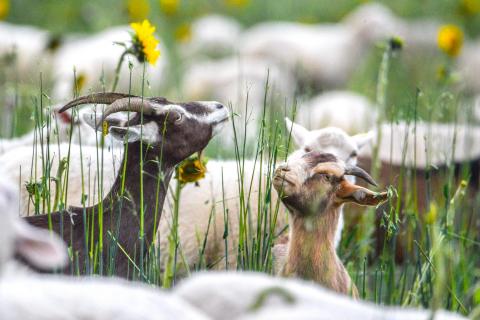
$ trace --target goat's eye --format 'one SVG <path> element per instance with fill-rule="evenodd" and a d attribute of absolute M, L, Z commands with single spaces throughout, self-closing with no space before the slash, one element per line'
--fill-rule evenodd
<path fill-rule="evenodd" d="M 183 114 L 180 113 L 175 121 L 176 123 L 180 123 L 183 119 Z"/>
<path fill-rule="evenodd" d="M 359 156 L 358 155 L 357 151 L 354 150 L 350 155 L 349 157 L 352 158 Z"/>
<path fill-rule="evenodd" d="M 309 152 L 311 152 L 311 148 L 307 147 L 304 147 L 304 151 L 308 153 Z"/>

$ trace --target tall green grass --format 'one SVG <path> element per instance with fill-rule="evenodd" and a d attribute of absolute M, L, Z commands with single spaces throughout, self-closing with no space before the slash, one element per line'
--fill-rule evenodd
<path fill-rule="evenodd" d="M 480 236 L 478 231 L 480 199 L 470 180 L 472 173 L 466 165 L 459 172 L 460 179 L 455 179 L 455 168 L 451 162 L 446 168 L 428 167 L 421 178 L 405 166 L 400 167 L 398 176 L 392 177 L 391 197 L 387 209 L 379 213 L 380 227 L 387 232 L 382 244 L 375 241 L 375 210 L 368 210 L 357 213 L 350 207 L 345 208 L 347 222 L 339 249 L 340 256 L 359 289 L 361 297 L 379 304 L 406 306 L 418 306 L 435 309 L 443 308 L 480 318 Z M 186 273 L 220 267 L 229 268 L 228 235 L 235 231 L 239 234 L 235 257 L 237 261 L 236 269 L 272 273 L 272 246 L 279 235 L 276 223 L 280 213 L 280 202 L 272 200 L 271 180 L 275 164 L 284 160 L 290 149 L 290 133 L 284 129 L 283 115 L 293 116 L 295 112 L 295 105 L 287 106 L 271 100 L 266 93 L 258 125 L 258 139 L 252 143 L 245 134 L 253 127 L 245 119 L 234 117 L 231 122 L 235 133 L 233 148 L 225 149 L 220 142 L 214 143 L 207 150 L 207 156 L 213 158 L 219 154 L 229 155 L 236 164 L 239 216 L 238 230 L 231 230 L 228 222 L 232 214 L 224 204 L 222 212 L 216 212 L 212 205 L 207 234 L 199 235 L 198 255 L 200 263 Z M 31 194 L 31 205 L 36 213 L 47 213 L 68 208 L 70 151 L 64 158 L 58 158 L 59 142 L 55 132 L 58 128 L 58 122 L 49 116 L 48 84 L 40 77 L 34 86 L 22 87 L 13 76 L 16 72 L 2 68 L 0 72 L 1 92 L 16 97 L 8 119 L 9 129 L 2 128 L 2 136 L 9 137 L 21 134 L 34 127 L 36 143 L 32 146 L 32 171 L 22 173 L 22 181 L 17 181 L 21 188 L 28 186 Z M 376 97 L 384 120 L 393 123 L 405 119 L 414 133 L 419 120 L 459 122 L 459 114 L 471 114 L 471 110 L 462 107 L 465 97 L 448 84 L 424 83 L 418 88 L 401 83 L 406 72 L 401 61 L 387 54 L 382 62 L 384 52 L 382 48 L 374 51 L 366 64 L 361 66 L 349 86 Z M 180 221 L 178 215 L 184 196 L 178 183 L 172 193 L 175 200 L 171 234 L 159 234 L 160 237 L 170 237 L 169 252 L 162 252 L 153 246 L 140 265 L 133 264 L 135 257 L 131 257 L 133 273 L 138 280 L 165 287 L 173 286 L 181 276 L 180 268 L 185 266 L 185 259 L 180 243 L 178 228 Z M 115 275 L 115 265 L 107 264 L 100 258 L 102 250 L 115 250 L 122 254 L 122 248 L 107 248 L 90 237 L 102 221 L 101 217 L 99 221 L 86 221 L 89 232 L 84 234 L 89 254 L 85 261 L 74 260 L 72 271 L 77 275 L 85 265 L 88 274 Z M 98 166 L 91 173 L 84 163 L 80 163 L 82 174 L 81 188 L 84 195 L 81 200 L 83 208 L 104 197 L 103 164 L 105 147 L 101 138 L 97 143 L 96 159 Z M 213 216 L 222 214 L 226 223 L 222 226 L 225 252 L 215 265 L 207 264 L 205 255 Z M 257 16 L 251 17 L 244 13 L 236 13 L 247 23 L 265 19 L 260 10 L 255 10 Z M 417 188 L 419 182 L 424 182 L 427 188 L 420 195 L 427 205 L 423 208 L 418 205 Z M 245 176 L 245 162 L 254 160 L 256 176 Z M 400 265 L 396 260 L 397 244 L 402 244 L 405 258 Z M 435 78 L 431 72 L 436 65 L 432 64 L 420 70 L 425 78 Z M 249 113 L 248 100 L 245 106 L 233 106 L 243 113 Z M 257 184 L 262 187 L 254 194 L 252 179 L 258 179 Z M 160 265 L 160 255 L 168 255 L 167 265 Z M 78 147 L 70 142 L 74 128 L 72 121 L 69 140 L 71 149 Z M 52 162 L 58 163 L 61 169 L 52 173 Z M 94 190 L 89 189 L 91 179 L 96 179 Z M 441 174 L 441 180 L 432 180 L 433 174 Z M 281 17 L 280 11 L 268 18 Z M 262 4 L 255 2 L 252 6 L 260 8 Z M 215 200 L 226 204 L 226 198 Z M 148 245 L 156 239 L 145 239 Z M 159 192 L 159 188 L 145 192 Z M 156 213 L 161 210 L 156 203 Z M 442 1 L 442 8 L 449 5 Z M 468 182 L 466 188 L 461 180 Z M 410 3 L 407 8 L 416 7 Z M 332 21 L 336 16 L 329 15 Z M 39 144 L 48 146 L 42 149 Z M 455 149 L 455 140 L 451 144 Z"/>

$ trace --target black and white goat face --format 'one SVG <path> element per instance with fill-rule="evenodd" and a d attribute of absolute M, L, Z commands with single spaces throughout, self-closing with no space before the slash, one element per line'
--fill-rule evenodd
<path fill-rule="evenodd" d="M 282 201 L 293 213 L 297 213 L 303 215 L 313 215 L 325 209 L 330 206 L 338 206 L 346 202 L 354 202 L 361 205 L 375 205 L 386 200 L 386 193 L 378 194 L 377 193 L 349 182 L 345 177 L 349 175 L 358 177 L 375 186 L 376 184 L 373 179 L 362 169 L 355 166 L 346 164 L 331 154 L 313 151 L 304 154 L 299 157 L 289 158 L 286 163 L 277 167 L 274 176 L 273 184 L 275 188 L 280 195 Z"/>
<path fill-rule="evenodd" d="M 145 98 L 115 93 L 98 93 L 76 99 L 65 106 L 62 111 L 77 105 L 90 103 L 108 104 L 99 121 L 84 118 L 91 125 L 99 130 L 104 130 L 105 122 L 108 127 L 108 132 L 115 138 L 130 143 L 140 141 L 152 148 L 158 154 L 168 156 L 169 162 L 178 163 L 193 153 L 204 149 L 212 137 L 218 132 L 229 117 L 229 113 L 226 107 L 220 103 L 212 101 L 204 101 L 181 103 L 172 102 L 161 97 Z M 122 111 L 132 113 L 133 117 L 126 119 L 110 116 Z"/>
<path fill-rule="evenodd" d="M 16 258 L 24 261 L 40 270 L 50 270 L 63 267 L 67 261 L 67 249 L 63 242 L 55 234 L 51 234 L 47 231 L 32 227 L 25 222 L 16 215 L 18 203 L 17 195 L 13 189 L 6 184 L 0 181 L 0 276 L 7 263 Z"/>

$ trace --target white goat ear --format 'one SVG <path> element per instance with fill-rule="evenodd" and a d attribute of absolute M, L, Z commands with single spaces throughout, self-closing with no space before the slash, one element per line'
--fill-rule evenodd
<path fill-rule="evenodd" d="M 154 144 L 159 142 L 160 138 L 158 126 L 155 122 L 151 121 L 143 125 L 138 125 L 127 127 L 123 127 L 115 126 L 109 127 L 109 133 L 116 139 L 122 141 L 133 142 L 138 141 L 142 141 L 149 144 Z"/>
<path fill-rule="evenodd" d="M 47 231 L 32 227 L 24 222 L 21 221 L 14 224 L 15 240 L 14 244 L 15 248 L 15 254 L 22 258 L 28 263 L 37 268 L 43 270 L 51 270 L 65 267 L 68 261 L 67 248 L 63 241 L 55 234 Z"/>
<path fill-rule="evenodd" d="M 87 112 L 82 114 L 83 121 L 93 129 L 101 132 L 102 131 L 102 127 L 100 124 L 97 128 L 97 122 L 101 120 L 102 116 L 102 114 L 98 112 L 97 113 L 93 112 Z M 120 114 L 112 114 L 104 121 L 107 121 L 108 125 L 108 127 L 121 126 L 125 124 L 128 120 L 128 117 Z"/>
<path fill-rule="evenodd" d="M 361 149 L 368 144 L 373 141 L 374 135 L 374 131 L 372 130 L 368 131 L 368 132 L 355 135 L 352 137 L 356 144 L 359 150 Z"/>
<path fill-rule="evenodd" d="M 303 146 L 306 140 L 309 133 L 307 129 L 300 125 L 291 121 L 288 117 L 285 117 L 286 126 L 289 134 L 291 129 L 291 134 L 295 143 L 297 147 L 299 147 Z"/>

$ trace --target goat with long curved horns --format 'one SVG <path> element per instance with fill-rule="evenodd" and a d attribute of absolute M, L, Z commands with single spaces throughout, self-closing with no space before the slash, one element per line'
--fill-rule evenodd
<path fill-rule="evenodd" d="M 108 104 L 99 122 L 89 124 L 96 129 L 103 121 L 108 123 L 108 133 L 117 139 L 124 141 L 126 149 L 118 175 L 110 191 L 100 203 L 91 207 L 70 207 L 66 210 L 49 214 L 27 217 L 28 223 L 43 228 L 53 228 L 71 247 L 72 267 L 64 273 L 107 273 L 130 278 L 142 274 L 144 258 L 150 243 L 154 240 L 167 190 L 175 165 L 191 155 L 204 149 L 210 140 L 228 119 L 229 114 L 225 106 L 217 102 L 199 102 L 175 103 L 159 97 L 147 98 L 117 93 L 97 93 L 73 100 L 62 108 L 62 112 L 70 108 L 85 104 Z M 121 111 L 133 112 L 133 118 L 123 122 L 108 117 L 110 115 Z M 96 251 L 99 255 L 93 256 Z"/>

